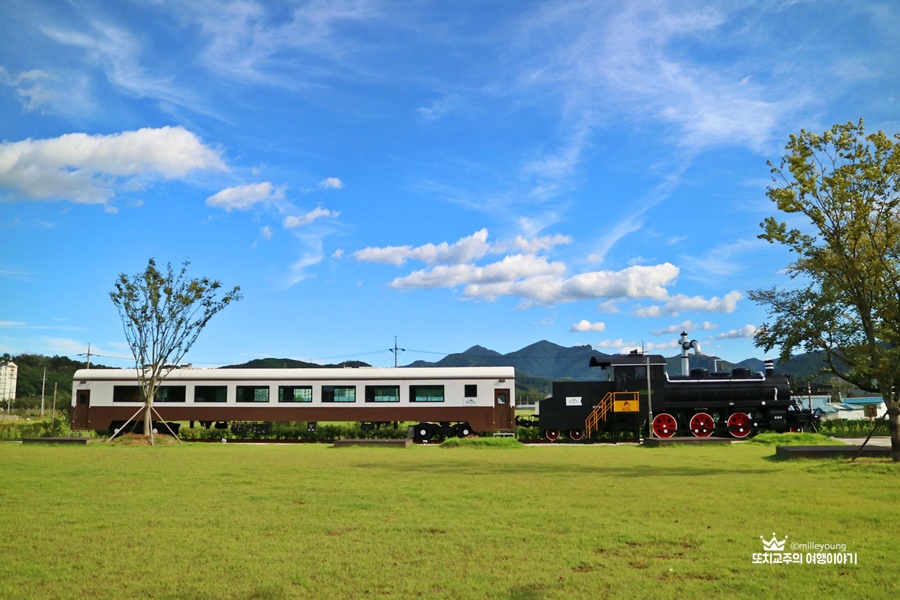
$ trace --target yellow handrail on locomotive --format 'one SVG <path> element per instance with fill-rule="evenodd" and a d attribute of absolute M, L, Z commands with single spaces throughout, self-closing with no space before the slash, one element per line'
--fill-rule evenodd
<path fill-rule="evenodd" d="M 585 420 L 585 435 L 590 438 L 592 430 L 598 430 L 600 421 L 606 421 L 608 416 L 609 412 L 639 412 L 639 392 L 608 392 L 598 404 L 594 408 Z"/>

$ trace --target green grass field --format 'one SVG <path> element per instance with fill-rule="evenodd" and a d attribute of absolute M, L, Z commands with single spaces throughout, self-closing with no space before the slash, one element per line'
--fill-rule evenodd
<path fill-rule="evenodd" d="M 0 444 L 0 598 L 127 598 L 242 599 L 395 597 L 400 598 L 842 598 L 887 597 L 897 591 L 900 467 L 886 462 L 774 461 L 774 448 L 746 443 L 726 447 L 534 446 L 513 450 L 460 447 L 334 448 L 323 445 L 190 444 L 150 447 L 96 444 L 81 447 Z M 841 543 L 858 556 L 858 565 L 753 564 L 753 556 L 774 533 L 790 542 Z"/>

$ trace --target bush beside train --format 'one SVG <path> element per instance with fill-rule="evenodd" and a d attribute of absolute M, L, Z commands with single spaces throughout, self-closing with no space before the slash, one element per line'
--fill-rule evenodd
<path fill-rule="evenodd" d="M 577 441 L 605 434 L 615 440 L 621 437 L 636 439 L 648 434 L 648 425 L 655 437 L 693 436 L 702 438 L 717 435 L 745 438 L 759 431 L 768 430 L 782 432 L 814 429 L 815 421 L 811 411 L 803 409 L 792 400 L 789 382 L 786 376 L 775 373 L 769 361 L 765 373 L 752 374 L 748 369 L 735 369 L 728 373 L 710 373 L 704 369 L 694 369 L 687 376 L 670 377 L 666 372 L 666 359 L 660 355 L 636 354 L 591 358 L 591 365 L 603 369 L 607 376 L 601 381 L 554 381 L 552 396 L 538 403 L 534 420 L 521 419 L 518 424 L 539 426 L 545 439 L 554 441 L 564 436 Z"/>
<path fill-rule="evenodd" d="M 422 368 L 266 369 L 209 369 L 177 368 L 168 373 L 154 400 L 158 432 L 166 432 L 162 423 L 190 422 L 205 426 L 230 427 L 236 432 L 257 431 L 272 422 L 308 422 L 313 429 L 318 422 L 358 422 L 369 425 L 405 422 L 415 423 L 414 440 L 422 441 L 451 436 L 465 437 L 473 432 L 513 432 L 515 427 L 515 373 L 513 367 L 463 367 L 459 368 Z M 134 422 L 144 403 L 134 370 L 77 370 L 73 382 L 72 430 L 118 431 Z"/>

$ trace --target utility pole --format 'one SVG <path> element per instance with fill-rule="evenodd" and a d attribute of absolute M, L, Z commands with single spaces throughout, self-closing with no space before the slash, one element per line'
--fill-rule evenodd
<path fill-rule="evenodd" d="M 395 340 L 394 347 L 390 350 L 394 355 L 394 367 L 397 368 L 398 366 L 398 358 L 399 352 L 407 350 L 398 347 L 397 342 L 397 336 L 394 336 Z"/>
<path fill-rule="evenodd" d="M 44 414 L 45 400 L 46 372 L 46 366 L 43 370 L 42 388 L 41 403 L 41 410 L 40 414 L 43 418 Z"/>

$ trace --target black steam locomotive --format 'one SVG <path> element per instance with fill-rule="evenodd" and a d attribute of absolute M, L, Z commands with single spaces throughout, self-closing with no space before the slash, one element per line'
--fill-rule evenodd
<path fill-rule="evenodd" d="M 810 411 L 800 408 L 791 398 L 791 392 L 787 376 L 776 374 L 770 361 L 764 373 L 752 374 L 749 369 L 740 368 L 727 372 L 711 373 L 705 369 L 692 369 L 687 376 L 667 376 L 664 356 L 632 353 L 591 359 L 591 366 L 601 367 L 607 375 L 603 381 L 554 381 L 552 396 L 540 401 L 536 410 L 537 422 L 547 440 L 554 441 L 565 435 L 574 440 L 590 439 L 604 433 L 617 440 L 621 436 L 634 439 L 651 435 L 661 438 L 680 436 L 709 437 L 715 435 L 729 435 L 735 438 L 744 438 L 760 430 L 785 431 L 812 430 L 814 417 Z"/>

